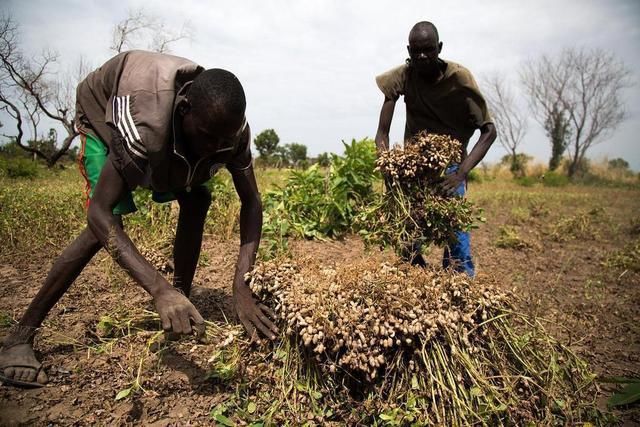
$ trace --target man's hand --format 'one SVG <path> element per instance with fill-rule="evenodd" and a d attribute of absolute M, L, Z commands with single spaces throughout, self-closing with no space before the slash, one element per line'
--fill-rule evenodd
<path fill-rule="evenodd" d="M 173 288 L 159 291 L 154 297 L 154 303 L 157 311 L 160 316 L 162 324 L 162 328 L 166 331 L 172 331 L 179 334 L 190 334 L 192 331 L 192 321 L 193 323 L 193 328 L 199 336 L 204 334 L 204 320 L 192 303 L 178 290 Z"/>
<path fill-rule="evenodd" d="M 464 181 L 466 178 L 465 174 L 457 171 L 444 177 L 442 181 L 439 186 L 442 193 L 451 196 L 455 195 L 458 188 Z"/>
<path fill-rule="evenodd" d="M 249 334 L 252 341 L 258 340 L 258 330 L 271 340 L 275 339 L 278 332 L 278 327 L 265 315 L 268 314 L 273 320 L 277 319 L 275 313 L 263 304 L 258 304 L 249 287 L 244 283 L 234 287 L 233 297 L 236 311 L 241 322 Z"/>

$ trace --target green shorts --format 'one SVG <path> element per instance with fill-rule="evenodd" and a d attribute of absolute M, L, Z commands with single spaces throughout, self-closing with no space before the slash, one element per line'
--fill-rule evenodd
<path fill-rule="evenodd" d="M 90 133 L 80 132 L 81 142 L 80 153 L 78 159 L 80 170 L 86 182 L 85 194 L 86 198 L 86 208 L 88 209 L 90 201 L 102 169 L 108 157 L 108 151 L 106 145 L 96 136 Z M 133 198 L 132 193 L 128 192 L 119 202 L 113 210 L 113 214 L 123 215 L 137 211 Z M 175 195 L 170 192 L 161 193 L 153 192 L 152 199 L 157 202 L 161 203 L 171 201 L 176 199 Z"/>

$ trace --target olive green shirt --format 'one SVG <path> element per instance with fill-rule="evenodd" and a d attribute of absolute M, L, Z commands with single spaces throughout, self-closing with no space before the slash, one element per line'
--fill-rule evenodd
<path fill-rule="evenodd" d="M 427 83 L 417 72 L 414 68 L 407 64 L 392 69 L 376 77 L 376 83 L 387 99 L 397 100 L 400 96 L 404 96 L 406 110 L 405 141 L 419 132 L 425 130 L 431 133 L 446 134 L 458 139 L 463 145 L 465 152 L 470 138 L 476 130 L 493 121 L 490 115 L 484 98 L 481 93 L 475 80 L 469 70 L 459 64 L 449 61 L 441 61 L 445 68 L 442 76 L 434 83 Z"/>

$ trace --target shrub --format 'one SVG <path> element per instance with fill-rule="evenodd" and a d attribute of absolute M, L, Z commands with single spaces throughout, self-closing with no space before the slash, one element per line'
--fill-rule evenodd
<path fill-rule="evenodd" d="M 352 229 L 355 216 L 361 207 L 370 202 L 374 194 L 373 187 L 377 177 L 375 170 L 375 145 L 372 140 L 364 139 L 360 141 L 353 140 L 350 144 L 344 143 L 345 151 L 344 156 L 332 155 L 329 170 L 325 172 L 316 164 L 305 170 L 292 171 L 285 184 L 267 192 L 263 198 L 264 212 L 263 243 L 260 248 L 263 256 L 270 257 L 286 249 L 286 237 L 291 236 L 320 239 L 340 237 Z"/>
<path fill-rule="evenodd" d="M 514 177 L 524 176 L 528 163 L 534 158 L 524 153 L 518 153 L 515 157 L 511 154 L 507 154 L 502 157 L 499 164 L 509 166 L 510 171 Z"/>
<path fill-rule="evenodd" d="M 599 224 L 605 220 L 605 209 L 597 206 L 589 211 L 576 213 L 575 215 L 561 218 L 556 223 L 551 225 L 550 235 L 553 240 L 560 242 L 577 239 L 588 240 L 596 240 L 600 237 L 602 228 Z"/>
<path fill-rule="evenodd" d="M 16 179 L 21 178 L 32 179 L 38 177 L 38 166 L 36 162 L 25 158 L 17 157 L 13 157 L 11 158 L 4 158 L 0 159 L 0 171 L 2 175 L 6 174 L 7 177 Z"/>
<path fill-rule="evenodd" d="M 613 268 L 640 272 L 640 239 L 637 239 L 633 242 L 628 244 L 623 248 L 611 253 L 603 263 L 603 265 L 609 268 Z"/>
<path fill-rule="evenodd" d="M 535 178 L 527 176 L 517 178 L 514 180 L 518 185 L 526 187 L 531 187 L 537 183 L 537 181 Z"/>
<path fill-rule="evenodd" d="M 543 182 L 544 186 L 549 187 L 561 187 L 565 186 L 569 184 L 569 178 L 566 176 L 556 172 L 550 171 L 544 174 Z"/>
<path fill-rule="evenodd" d="M 499 236 L 495 242 L 496 246 L 500 248 L 520 250 L 530 248 L 531 246 L 528 242 L 523 239 L 518 235 L 517 230 L 513 227 L 508 226 L 504 226 L 499 228 Z"/>
<path fill-rule="evenodd" d="M 481 175 L 478 171 L 474 170 L 471 170 L 467 176 L 467 182 L 473 182 L 482 183 L 483 179 Z"/>

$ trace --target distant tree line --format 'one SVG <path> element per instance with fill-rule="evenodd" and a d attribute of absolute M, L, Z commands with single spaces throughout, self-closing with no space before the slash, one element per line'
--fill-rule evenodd
<path fill-rule="evenodd" d="M 317 163 L 321 166 L 325 167 L 329 165 L 330 157 L 328 153 L 323 153 L 315 158 L 308 157 L 306 145 L 294 142 L 288 144 L 280 145 L 280 139 L 274 129 L 266 129 L 258 134 L 253 141 L 259 155 L 257 159 L 258 164 L 267 168 L 267 166 L 280 168 L 284 167 L 305 168 L 311 164 Z"/>

